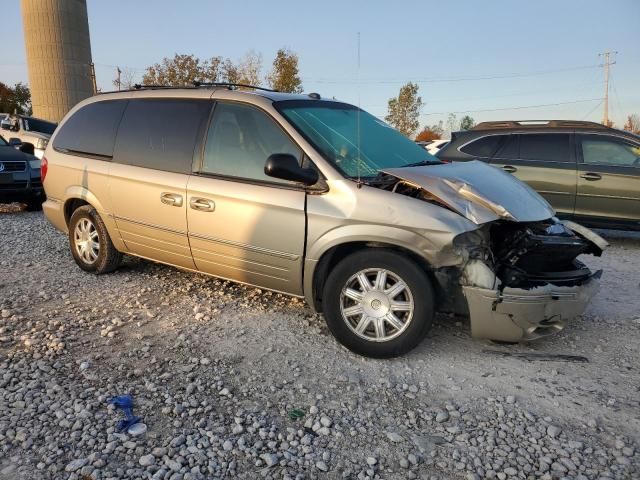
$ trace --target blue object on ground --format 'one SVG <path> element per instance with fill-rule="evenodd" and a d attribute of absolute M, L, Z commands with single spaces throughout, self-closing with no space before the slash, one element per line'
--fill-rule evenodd
<path fill-rule="evenodd" d="M 122 410 L 126 418 L 119 421 L 117 425 L 117 428 L 119 432 L 126 430 L 133 425 L 141 421 L 141 417 L 133 416 L 133 398 L 129 395 L 124 395 L 120 396 L 114 397 L 107 402 L 113 404 L 116 408 Z"/>

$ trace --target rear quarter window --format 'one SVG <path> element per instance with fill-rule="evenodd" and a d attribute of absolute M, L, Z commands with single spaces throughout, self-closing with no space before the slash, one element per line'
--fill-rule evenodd
<path fill-rule="evenodd" d="M 202 135 L 212 104 L 210 100 L 186 99 L 150 99 L 130 100 L 125 111 L 119 129 L 114 154 L 114 162 L 136 166 L 178 173 L 191 173 L 195 146 L 198 139 Z"/>
<path fill-rule="evenodd" d="M 94 155 L 107 158 L 112 157 L 119 123 L 127 103 L 127 100 L 108 100 L 88 104 L 78 110 L 61 126 L 54 139 L 53 146 L 55 150 Z"/>
<path fill-rule="evenodd" d="M 460 148 L 460 151 L 466 154 L 481 158 L 491 158 L 501 145 L 506 136 L 507 135 L 487 135 L 469 143 Z"/>

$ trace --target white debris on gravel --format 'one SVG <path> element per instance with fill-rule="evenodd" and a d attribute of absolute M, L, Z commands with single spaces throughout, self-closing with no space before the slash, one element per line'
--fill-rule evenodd
<path fill-rule="evenodd" d="M 564 333 L 531 345 L 501 346 L 470 339 L 467 322 L 456 326 L 460 319 L 438 318 L 431 333 L 416 350 L 403 358 L 381 361 L 358 357 L 337 345 L 321 319 L 300 300 L 129 258 L 113 275 L 96 276 L 82 272 L 72 261 L 64 236 L 50 227 L 39 213 L 0 213 L 0 479 L 67 478 L 73 480 L 144 479 L 189 480 L 216 478 L 494 479 L 611 479 L 640 477 L 639 324 L 633 321 L 640 310 L 640 235 L 609 236 L 612 246 L 601 259 L 584 258 L 586 263 L 605 269 L 601 292 L 580 322 L 573 322 Z M 528 362 L 482 354 L 486 348 L 587 355 L 591 363 Z M 106 403 L 113 395 L 132 394 L 135 415 L 140 416 L 148 429 L 135 437 L 114 428 L 123 415 Z"/>

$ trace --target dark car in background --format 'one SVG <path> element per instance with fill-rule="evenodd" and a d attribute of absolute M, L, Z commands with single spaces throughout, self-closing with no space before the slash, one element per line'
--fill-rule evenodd
<path fill-rule="evenodd" d="M 28 143 L 19 144 L 15 142 L 10 143 L 0 136 L 0 203 L 20 202 L 26 204 L 28 210 L 40 210 L 45 199 L 44 191 L 41 180 L 41 161 L 32 154 L 27 152 L 33 152 L 33 145 Z"/>
<path fill-rule="evenodd" d="M 573 219 L 583 224 L 593 227 L 640 230 L 640 136 L 592 122 L 552 120 L 548 121 L 518 121 L 482 122 L 471 130 L 453 133 L 451 142 L 436 154 L 439 159 L 446 162 L 480 160 L 509 172 L 532 187 L 552 205 L 559 217 Z"/>

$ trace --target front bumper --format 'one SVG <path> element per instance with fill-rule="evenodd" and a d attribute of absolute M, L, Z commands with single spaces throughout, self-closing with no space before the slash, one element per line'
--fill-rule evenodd
<path fill-rule="evenodd" d="M 598 271 L 580 285 L 568 287 L 548 284 L 530 289 L 526 289 L 505 287 L 502 291 L 471 286 L 463 286 L 463 292 L 468 304 L 471 323 L 472 337 L 512 342 L 531 340 L 552 334 L 563 329 L 569 321 L 583 313 L 587 305 L 599 288 L 599 281 L 602 271 Z"/>
<path fill-rule="evenodd" d="M 16 188 L 4 188 L 0 189 L 0 203 L 17 202 L 40 199 L 45 200 L 45 195 L 43 187 L 18 187 Z"/>

